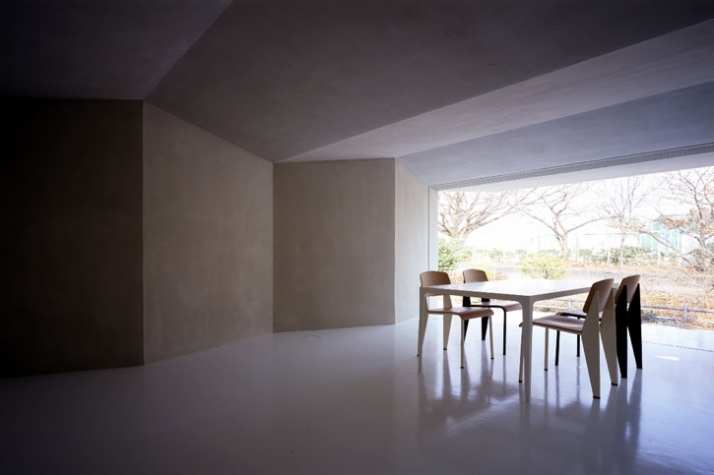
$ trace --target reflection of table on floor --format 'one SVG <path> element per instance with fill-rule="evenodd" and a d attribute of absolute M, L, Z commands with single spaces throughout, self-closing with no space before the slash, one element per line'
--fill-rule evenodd
<path fill-rule="evenodd" d="M 530 402 L 531 390 L 532 331 L 533 311 L 534 304 L 539 301 L 589 292 L 592 282 L 567 280 L 497 280 L 493 281 L 420 287 L 420 312 L 418 346 L 418 355 L 422 356 L 422 349 L 428 316 L 426 309 L 425 295 L 430 294 L 463 296 L 481 298 L 518 301 L 523 306 L 523 334 L 525 400 Z"/>

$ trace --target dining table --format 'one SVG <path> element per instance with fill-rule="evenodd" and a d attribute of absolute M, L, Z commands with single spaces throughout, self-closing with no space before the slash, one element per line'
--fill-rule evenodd
<path fill-rule="evenodd" d="M 524 364 L 524 376 L 523 380 L 525 401 L 530 402 L 531 396 L 532 352 L 532 327 L 535 302 L 586 293 L 590 290 L 592 282 L 580 280 L 513 279 L 480 282 L 464 283 L 420 287 L 420 306 L 418 344 L 419 368 L 420 372 L 422 365 L 422 351 L 428 318 L 426 295 L 446 295 L 498 300 L 511 300 L 519 302 L 522 306 L 523 321 L 522 328 L 522 344 Z"/>

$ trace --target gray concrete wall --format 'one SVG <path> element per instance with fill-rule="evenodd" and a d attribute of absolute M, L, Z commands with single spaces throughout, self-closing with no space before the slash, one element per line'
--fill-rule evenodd
<path fill-rule="evenodd" d="M 397 162 L 395 173 L 395 307 L 395 321 L 399 322 L 418 316 L 419 308 L 418 302 L 419 296 L 419 274 L 428 269 L 429 263 L 429 189 L 424 185 L 401 164 Z"/>
<path fill-rule="evenodd" d="M 394 323 L 395 306 L 394 296 L 395 264 L 395 161 L 391 159 L 276 164 L 274 176 L 275 302 L 274 331 L 308 330 Z"/>
<path fill-rule="evenodd" d="M 150 362 L 215 346 L 239 339 L 272 333 L 273 273 L 273 165 L 209 133 L 147 103 L 145 107 L 144 148 L 144 203 L 145 359 Z"/>
<path fill-rule="evenodd" d="M 2 229 L 0 243 L 3 253 L 0 269 L 0 375 L 4 376 L 134 365 L 143 364 L 142 282 L 142 102 L 88 101 L 23 101 L 1 104 L 5 117 L 1 147 L 3 157 L 0 177 Z"/>

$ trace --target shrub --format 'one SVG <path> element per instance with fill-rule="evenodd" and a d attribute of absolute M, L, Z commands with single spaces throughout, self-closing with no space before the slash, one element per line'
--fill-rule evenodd
<path fill-rule="evenodd" d="M 592 260 L 594 263 L 605 264 L 640 265 L 652 264 L 657 262 L 657 256 L 653 254 L 652 250 L 645 247 L 625 246 L 621 248 L 614 247 L 609 249 L 603 249 L 592 255 Z"/>
<path fill-rule="evenodd" d="M 539 251 L 541 252 L 524 257 L 521 262 L 522 270 L 525 275 L 532 278 L 559 279 L 563 278 L 565 274 L 566 261 L 550 252 L 546 251 Z"/>
<path fill-rule="evenodd" d="M 456 266 L 462 262 L 465 254 L 465 248 L 463 242 L 457 240 L 440 237 L 438 241 L 438 266 L 440 271 L 448 272 L 454 270 Z"/>

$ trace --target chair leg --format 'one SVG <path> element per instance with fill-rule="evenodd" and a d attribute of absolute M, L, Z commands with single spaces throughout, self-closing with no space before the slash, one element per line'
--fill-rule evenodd
<path fill-rule="evenodd" d="M 494 352 L 493 333 L 493 325 L 489 325 L 490 346 L 490 353 L 491 359 L 494 359 Z"/>
<path fill-rule="evenodd" d="M 490 317 L 483 317 L 481 321 L 482 329 L 482 340 L 486 340 L 486 333 L 488 324 L 492 322 Z M 490 299 L 485 298 L 481 298 L 481 303 L 485 303 L 486 304 L 490 302 Z"/>
<path fill-rule="evenodd" d="M 555 358 L 555 366 L 558 366 L 559 362 L 559 356 L 560 336 L 560 331 L 556 331 L 556 339 Z"/>
<path fill-rule="evenodd" d="M 619 381 L 618 375 L 617 352 L 617 341 L 616 330 L 615 311 L 612 292 L 607 301 L 600 324 L 600 336 L 605 356 L 612 385 L 618 385 Z"/>
<path fill-rule="evenodd" d="M 545 347 L 544 356 L 545 354 L 544 361 L 544 370 L 547 371 L 548 369 L 548 354 L 549 340 L 548 342 L 549 336 L 549 332 L 548 328 L 545 328 Z"/>
<path fill-rule="evenodd" d="M 580 357 L 581 339 L 580 335 L 577 335 L 577 341 L 576 356 L 579 357 Z"/>
<path fill-rule="evenodd" d="M 518 379 L 519 383 L 522 383 L 523 379 L 522 377 L 523 375 L 524 357 L 523 359 L 523 336 L 522 334 L 521 339 L 520 357 L 519 370 L 519 377 Z"/>
<path fill-rule="evenodd" d="M 505 357 L 506 353 L 506 342 L 507 324 L 506 317 L 507 313 L 504 309 L 503 331 L 503 354 Z"/>
<path fill-rule="evenodd" d="M 443 314 L 443 349 L 446 350 L 447 348 L 450 331 L 451 327 L 452 319 L 452 315 L 448 314 Z"/>
<path fill-rule="evenodd" d="M 577 335 L 576 342 L 576 357 L 580 357 L 581 355 L 581 336 L 579 335 Z M 582 318 L 578 316 L 577 318 L 580 319 Z"/>
<path fill-rule="evenodd" d="M 616 304 L 615 317 L 617 348 L 617 355 L 619 364 L 620 372 L 622 378 L 627 378 L 627 310 L 627 289 L 625 288 L 621 293 L 619 301 Z"/>
<path fill-rule="evenodd" d="M 466 320 L 462 319 L 461 320 L 461 369 L 464 369 L 464 354 L 465 334 L 465 330 Z"/>
<path fill-rule="evenodd" d="M 628 311 L 627 323 L 636 364 L 637 369 L 642 369 L 642 349 L 641 326 L 641 313 L 640 290 L 639 284 L 638 284 Z"/>
<path fill-rule="evenodd" d="M 595 318 L 586 319 L 582 334 L 583 348 L 585 354 L 586 362 L 594 398 L 600 398 L 600 348 L 599 323 L 597 315 Z"/>

